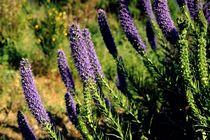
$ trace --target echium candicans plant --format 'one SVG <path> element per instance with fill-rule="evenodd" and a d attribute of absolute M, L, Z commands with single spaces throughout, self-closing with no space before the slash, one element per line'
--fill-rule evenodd
<path fill-rule="evenodd" d="M 93 139 L 89 136 L 88 138 L 84 135 L 88 133 L 93 135 L 93 138 L 97 138 L 97 139 L 101 137 L 101 135 L 105 135 L 110 136 L 107 134 L 103 134 L 101 128 L 97 126 L 97 122 L 95 117 L 99 116 L 104 117 L 108 120 L 107 125 L 109 124 L 111 126 L 108 128 L 115 132 L 118 137 L 123 138 L 125 138 L 124 137 L 121 130 L 122 129 L 117 120 L 110 112 L 110 105 L 107 105 L 108 98 L 104 98 L 98 91 L 97 82 L 102 82 L 99 80 L 102 80 L 105 84 L 104 79 L 104 75 L 101 69 L 101 66 L 97 57 L 96 54 L 93 43 L 91 39 L 89 31 L 85 28 L 82 32 L 78 25 L 72 25 L 70 28 L 70 44 L 72 52 L 72 55 L 76 66 L 78 70 L 78 71 L 83 68 L 78 65 L 86 66 L 85 69 L 89 68 L 88 71 L 86 70 L 85 72 L 91 72 L 91 77 L 86 78 L 86 79 L 90 78 L 92 79 L 84 81 L 81 77 L 85 74 L 82 75 L 79 73 L 84 85 L 84 91 L 83 91 L 85 106 L 80 110 L 78 115 L 79 119 L 80 130 L 84 137 L 88 139 Z M 90 127 L 90 131 L 84 128 L 84 124 L 86 124 L 89 129 Z M 94 108 L 100 112 L 96 114 L 94 112 Z M 86 62 L 80 58 L 81 56 L 80 57 L 81 54 L 86 61 Z M 96 106 L 92 106 L 91 100 L 92 102 L 93 100 Z M 99 76 L 99 78 L 95 77 Z M 92 99 L 90 97 L 91 95 Z M 86 52 L 81 52 L 84 51 Z M 84 118 L 86 119 L 81 119 Z M 98 132 L 99 134 L 96 133 Z"/>
<path fill-rule="evenodd" d="M 72 91 L 68 90 L 65 97 L 67 113 L 70 120 L 80 132 L 83 138 L 88 140 L 99 139 L 154 139 L 158 140 L 179 139 L 199 139 L 204 140 L 209 138 L 210 110 L 209 112 L 210 105 L 209 72 L 207 48 L 209 35 L 207 31 L 208 24 L 203 12 L 204 10 L 198 7 L 197 12 L 197 16 L 195 19 L 190 17 L 190 10 L 186 1 L 179 0 L 180 12 L 176 24 L 171 18 L 167 0 L 154 0 L 152 4 L 155 18 L 151 18 L 147 15 L 147 20 L 152 24 L 147 27 L 148 40 L 152 40 L 156 37 L 157 43 L 160 47 L 156 48 L 157 51 L 146 51 L 146 45 L 143 40 L 146 38 L 140 36 L 134 23 L 132 15 L 128 8 L 129 0 L 119 0 L 119 18 L 121 26 L 129 41 L 136 50 L 138 55 L 147 69 L 135 64 L 131 68 L 122 58 L 117 50 L 104 10 L 98 10 L 98 22 L 100 30 L 107 48 L 115 60 L 117 68 L 117 73 L 119 81 L 119 90 L 115 87 L 107 82 L 106 77 L 103 73 L 92 42 L 90 32 L 86 29 L 81 30 L 78 24 L 74 24 L 70 26 L 69 35 L 71 54 L 83 85 L 83 98 L 79 101 L 78 94 L 73 95 Z M 151 53 L 155 53 L 158 51 L 164 51 L 154 64 L 154 59 L 149 58 Z M 164 36 L 158 36 L 157 31 L 162 31 Z M 151 12 L 151 7 L 148 8 L 145 3 L 145 9 Z M 104 83 L 100 86 L 96 83 L 100 80 Z M 66 58 L 62 57 L 66 61 L 62 61 L 62 65 L 67 64 Z M 44 109 L 40 99 L 37 103 Z M 31 94 L 38 96 L 38 92 L 32 92 Z M 149 29 L 154 29 L 154 35 Z M 105 95 L 101 97 L 100 91 Z M 62 69 L 59 69 L 62 77 Z M 100 79 L 96 77 L 102 75 Z M 152 2 L 152 0 L 143 2 Z M 156 26 L 156 21 L 159 26 Z M 50 122 L 48 117 L 47 122 Z M 25 90 L 29 88 L 22 88 Z M 159 44 L 165 44 L 165 46 Z"/>
<path fill-rule="evenodd" d="M 81 80 L 83 84 L 84 90 L 84 101 L 83 112 L 85 113 L 84 116 L 79 117 L 79 122 L 80 126 L 79 127 L 82 133 L 85 133 L 82 135 L 86 135 L 87 139 L 89 136 L 91 140 L 91 137 L 85 125 L 84 126 L 85 122 L 90 128 L 93 128 L 94 124 L 93 120 L 92 105 L 91 101 L 92 97 L 91 92 L 89 86 L 95 83 L 94 82 L 95 76 L 93 70 L 91 66 L 86 47 L 86 43 L 79 25 L 74 24 L 70 26 L 69 32 L 69 36 L 71 52 L 75 65 L 79 73 Z M 81 124 L 80 122 L 81 120 Z"/>

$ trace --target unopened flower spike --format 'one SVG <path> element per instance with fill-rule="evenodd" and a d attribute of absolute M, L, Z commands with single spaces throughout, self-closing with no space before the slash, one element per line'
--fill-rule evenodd
<path fill-rule="evenodd" d="M 37 139 L 34 134 L 31 128 L 28 123 L 27 119 L 26 118 L 22 112 L 18 111 L 17 116 L 17 121 L 19 126 L 20 132 L 21 130 L 22 136 L 23 136 L 25 140 L 37 140 Z"/>
<path fill-rule="evenodd" d="M 117 50 L 114 40 L 114 39 L 110 30 L 106 17 L 105 11 L 101 9 L 99 9 L 98 12 L 98 22 L 102 36 L 107 48 L 112 56 L 115 58 L 117 58 L 118 53 Z"/>
<path fill-rule="evenodd" d="M 72 95 L 70 94 L 72 93 L 67 92 L 65 95 L 65 100 L 67 112 L 70 120 L 76 127 L 78 123 L 77 113 L 76 106 Z"/>
<path fill-rule="evenodd" d="M 61 75 L 63 81 L 67 89 L 67 91 L 69 91 L 73 93 L 75 92 L 75 87 L 71 72 L 67 61 L 65 53 L 61 50 L 58 50 L 57 55 L 57 60 L 59 71 Z"/>
<path fill-rule="evenodd" d="M 150 20 L 149 19 L 146 23 L 146 34 L 149 42 L 152 49 L 152 50 L 156 50 L 157 48 L 157 42 L 154 31 L 153 30 L 152 25 Z"/>

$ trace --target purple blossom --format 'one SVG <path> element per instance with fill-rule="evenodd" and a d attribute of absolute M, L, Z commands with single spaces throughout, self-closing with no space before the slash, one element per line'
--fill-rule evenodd
<path fill-rule="evenodd" d="M 58 50 L 57 55 L 57 60 L 59 71 L 61 75 L 63 81 L 67 89 L 67 91 L 69 91 L 73 93 L 75 92 L 75 87 L 71 72 L 67 62 L 65 54 L 62 50 Z"/>
<path fill-rule="evenodd" d="M 210 2 L 208 2 L 204 4 L 203 9 L 204 14 L 209 24 L 210 24 Z"/>
<path fill-rule="evenodd" d="M 22 136 L 23 136 L 25 140 L 37 140 L 37 139 L 34 134 L 31 128 L 28 123 L 27 119 L 26 118 L 22 112 L 18 111 L 17 116 L 17 121 L 19 126 L 20 132 L 21 130 Z"/>
<path fill-rule="evenodd" d="M 154 13 L 153 13 L 151 4 L 150 0 L 141 0 L 141 5 L 143 9 L 143 11 L 150 20 L 154 20 L 155 18 Z"/>
<path fill-rule="evenodd" d="M 92 80 L 95 79 L 94 73 L 91 67 L 91 64 L 89 58 L 88 53 L 86 49 L 86 43 L 81 31 L 78 25 L 72 25 L 70 28 L 69 32 L 70 34 L 70 44 L 72 56 L 74 60 L 75 65 L 79 72 L 79 74 L 83 83 L 87 83 L 88 81 L 92 79 Z"/>
<path fill-rule="evenodd" d="M 91 35 L 88 29 L 86 29 L 86 28 L 82 30 L 84 39 L 85 39 L 87 48 L 86 47 L 88 54 L 89 58 L 91 65 L 91 66 L 93 70 L 95 75 L 98 77 L 98 76 L 102 78 L 103 76 L 104 78 L 104 75 L 102 71 L 101 65 L 98 58 L 94 48 L 94 45 L 91 38 Z"/>
<path fill-rule="evenodd" d="M 30 64 L 28 60 L 27 59 L 23 59 L 20 63 L 20 70 L 21 80 L 22 86 L 26 101 L 28 105 L 31 112 L 34 116 L 38 122 L 40 124 L 44 125 L 46 123 L 50 123 L 50 120 L 46 111 L 43 105 L 39 94 L 35 85 L 35 81 L 34 81 L 32 73 Z"/>
<path fill-rule="evenodd" d="M 76 106 L 74 102 L 74 100 L 72 96 L 68 91 L 65 95 L 66 108 L 67 108 L 68 115 L 69 117 L 71 122 L 76 126 L 78 123 L 77 113 Z"/>
<path fill-rule="evenodd" d="M 146 52 L 146 46 L 144 42 L 142 40 L 139 34 L 138 33 L 136 26 L 135 27 L 133 19 L 129 11 L 128 6 L 128 0 L 120 0 L 119 13 L 119 17 L 121 25 L 128 39 L 133 46 L 139 54 L 143 54 L 141 53 Z"/>
<path fill-rule="evenodd" d="M 154 31 L 153 30 L 150 20 L 149 19 L 146 23 L 146 34 L 149 42 L 152 49 L 155 50 L 157 49 L 157 43 Z"/>
<path fill-rule="evenodd" d="M 166 38 L 170 43 L 175 44 L 177 42 L 178 38 L 178 33 L 176 28 L 171 18 L 167 2 L 167 0 L 155 0 L 153 6 L 157 21 L 160 27 L 163 32 L 163 33 Z"/>
<path fill-rule="evenodd" d="M 115 58 L 117 58 L 118 53 L 117 50 L 114 40 L 114 39 L 110 30 L 106 17 L 105 11 L 104 11 L 101 9 L 99 9 L 98 12 L 98 22 L 102 36 L 107 48 L 112 56 Z"/>

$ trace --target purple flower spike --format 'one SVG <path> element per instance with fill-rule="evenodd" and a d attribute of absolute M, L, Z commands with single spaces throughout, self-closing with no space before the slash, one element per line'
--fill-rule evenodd
<path fill-rule="evenodd" d="M 117 58 L 118 53 L 117 50 L 114 40 L 114 39 L 110 30 L 106 17 L 105 11 L 101 9 L 99 9 L 98 12 L 98 22 L 102 36 L 107 48 L 112 56 L 115 58 Z"/>
<path fill-rule="evenodd" d="M 150 0 L 142 0 L 141 3 L 141 5 L 143 9 L 143 11 L 150 20 L 154 20 L 155 18 L 154 13 L 153 13 L 151 4 Z"/>
<path fill-rule="evenodd" d="M 95 75 L 100 77 L 104 77 L 104 75 L 102 71 L 101 65 L 98 58 L 94 48 L 94 45 L 91 38 L 91 35 L 88 29 L 87 30 L 86 28 L 82 30 L 83 34 L 83 36 L 85 39 L 87 45 L 87 49 L 86 47 L 88 54 L 89 58 L 91 65 L 91 66 L 93 70 Z"/>
<path fill-rule="evenodd" d="M 204 4 L 203 9 L 204 14 L 209 24 L 210 24 L 210 2 L 208 2 Z"/>
<path fill-rule="evenodd" d="M 157 48 L 157 43 L 154 31 L 153 30 L 150 20 L 148 20 L 146 24 L 146 32 L 148 40 L 152 49 L 152 50 L 156 50 Z"/>
<path fill-rule="evenodd" d="M 20 71 L 22 87 L 24 92 L 25 98 L 31 112 L 34 116 L 38 122 L 40 124 L 44 125 L 46 123 L 50 123 L 50 120 L 46 111 L 43 105 L 39 94 L 35 85 L 35 84 L 32 73 L 30 64 L 27 59 L 23 59 L 20 63 Z"/>
<path fill-rule="evenodd" d="M 74 100 L 72 96 L 68 91 L 65 95 L 65 99 L 66 105 L 67 110 L 70 121 L 76 126 L 77 126 L 78 122 L 77 113 L 76 106 L 74 102 Z"/>
<path fill-rule="evenodd" d="M 166 38 L 170 43 L 175 44 L 177 42 L 178 38 L 178 33 L 176 28 L 171 18 L 167 2 L 167 0 L 155 0 L 154 3 L 153 7 L 154 9 L 154 13 L 155 11 L 157 21 L 160 27 L 163 32 L 163 33 Z"/>
<path fill-rule="evenodd" d="M 17 116 L 17 121 L 19 126 L 20 132 L 21 130 L 22 136 L 23 136 L 25 140 L 37 140 L 37 139 L 32 131 L 31 127 L 30 127 L 26 118 L 22 112 L 18 111 Z"/>
<path fill-rule="evenodd" d="M 120 22 L 123 29 L 126 34 L 127 37 L 130 42 L 139 54 L 143 54 L 141 53 L 146 52 L 146 46 L 145 44 L 142 40 L 139 34 L 138 33 L 136 26 L 135 27 L 134 22 L 132 17 L 129 11 L 128 6 L 128 0 L 120 0 L 119 15 Z"/>
<path fill-rule="evenodd" d="M 79 73 L 80 76 L 83 83 L 85 83 L 92 79 L 92 80 L 95 79 L 94 72 L 93 74 L 93 69 L 91 68 L 91 64 L 89 58 L 88 53 L 86 49 L 86 43 L 81 31 L 78 25 L 72 25 L 69 32 L 70 34 L 70 45 L 73 59 L 77 69 L 78 69 Z"/>
<path fill-rule="evenodd" d="M 196 19 L 198 14 L 198 6 L 196 0 L 187 0 L 187 3 L 188 9 L 192 18 L 192 19 Z"/>
<path fill-rule="evenodd" d="M 63 81 L 67 89 L 67 91 L 69 91 L 73 93 L 75 92 L 75 87 L 71 72 L 69 67 L 68 64 L 65 54 L 62 50 L 58 50 L 57 57 L 57 59 L 59 71 L 61 75 Z"/>

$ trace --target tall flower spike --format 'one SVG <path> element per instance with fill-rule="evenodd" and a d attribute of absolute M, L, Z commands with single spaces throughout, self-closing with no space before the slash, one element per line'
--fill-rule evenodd
<path fill-rule="evenodd" d="M 43 105 L 39 94 L 35 85 L 35 84 L 32 73 L 30 64 L 28 60 L 27 59 L 23 59 L 20 63 L 20 71 L 22 87 L 24 92 L 25 98 L 31 112 L 34 116 L 38 122 L 40 124 L 44 125 L 46 123 L 50 123 L 50 120 L 48 115 Z"/>
<path fill-rule="evenodd" d="M 170 43 L 175 44 L 178 40 L 178 33 L 176 28 L 171 18 L 167 2 L 167 0 L 155 0 L 153 6 L 157 21 L 163 33 L 166 38 Z"/>
<path fill-rule="evenodd" d="M 208 2 L 204 4 L 203 9 L 204 14 L 209 24 L 210 24 L 210 2 Z"/>
<path fill-rule="evenodd" d="M 93 68 L 92 70 L 88 54 L 86 48 L 86 43 L 81 31 L 78 25 L 72 25 L 70 28 L 69 32 L 70 34 L 70 45 L 73 59 L 77 69 L 78 69 L 79 74 L 83 83 L 87 83 L 90 80 L 95 79 L 94 73 L 93 72 Z"/>
<path fill-rule="evenodd" d="M 146 23 L 146 34 L 149 42 L 152 49 L 155 50 L 157 49 L 157 43 L 154 31 L 153 30 L 150 20 L 149 19 Z"/>
<path fill-rule="evenodd" d="M 114 40 L 114 39 L 110 30 L 106 17 L 105 11 L 101 9 L 99 9 L 98 12 L 98 22 L 102 36 L 107 48 L 112 56 L 115 58 L 117 58 L 118 53 L 117 50 Z"/>
<path fill-rule="evenodd" d="M 57 55 L 57 60 L 59 71 L 61 75 L 63 81 L 67 89 L 67 91 L 69 91 L 73 93 L 75 92 L 75 87 L 71 72 L 69 67 L 68 64 L 65 53 L 61 50 L 58 50 Z"/>
<path fill-rule="evenodd" d="M 77 113 L 76 106 L 74 102 L 74 100 L 72 96 L 68 91 L 65 95 L 66 108 L 67 110 L 70 121 L 76 126 L 77 126 L 78 122 Z"/>
<path fill-rule="evenodd" d="M 21 130 L 22 136 L 23 136 L 25 140 L 37 140 L 37 139 L 32 131 L 31 127 L 30 127 L 26 118 L 22 112 L 18 111 L 17 116 L 17 121 L 19 126 L 20 132 Z"/>
<path fill-rule="evenodd" d="M 104 75 L 102 71 L 101 65 L 98 58 L 94 48 L 94 45 L 91 38 L 91 35 L 88 29 L 86 28 L 82 30 L 83 34 L 83 36 L 85 39 L 87 46 L 86 44 L 87 48 L 86 47 L 88 54 L 92 69 L 93 69 L 95 76 L 103 78 L 101 77 L 104 77 Z"/>
<path fill-rule="evenodd" d="M 136 26 L 135 27 L 133 19 L 129 11 L 128 6 L 128 1 L 130 0 L 120 0 L 119 13 L 119 17 L 121 25 L 128 39 L 133 46 L 139 54 L 143 54 L 141 53 L 146 52 L 146 46 L 144 42 L 142 40 L 139 34 L 138 33 Z"/>
<path fill-rule="evenodd" d="M 151 2 L 150 0 L 142 0 L 141 3 L 141 5 L 143 9 L 143 11 L 150 20 L 155 20 L 155 17 L 152 9 Z"/>

